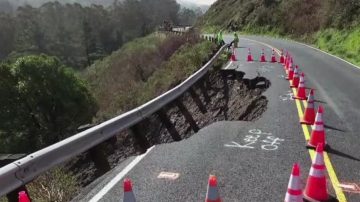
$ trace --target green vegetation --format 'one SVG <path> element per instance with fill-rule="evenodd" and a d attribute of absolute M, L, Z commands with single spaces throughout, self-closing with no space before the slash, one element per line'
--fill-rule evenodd
<path fill-rule="evenodd" d="M 66 202 L 71 200 L 77 193 L 80 187 L 77 183 L 77 179 L 68 171 L 62 168 L 55 168 L 41 175 L 35 180 L 27 185 L 28 190 L 31 195 L 31 199 L 34 201 L 47 201 Z"/>
<path fill-rule="evenodd" d="M 32 152 L 54 143 L 68 136 L 73 134 L 78 126 L 91 122 L 93 116 L 96 112 L 96 105 L 93 98 L 82 81 L 75 77 L 71 69 L 64 66 L 55 58 L 42 55 L 40 56 L 28 56 L 17 59 L 14 63 L 0 64 L 0 137 L 0 153 L 25 153 Z"/>
<path fill-rule="evenodd" d="M 195 20 L 201 14 L 189 9 L 180 9 L 180 5 L 174 0 L 125 0 L 123 1 L 112 1 L 112 5 L 106 8 L 100 5 L 92 5 L 88 7 L 84 7 L 78 3 L 70 4 L 55 2 L 49 2 L 45 3 L 40 6 L 35 1 L 28 1 L 40 7 L 32 7 L 29 5 L 23 5 L 14 10 L 10 8 L 6 11 L 6 7 L 0 8 L 0 60 L 11 59 L 15 59 L 20 56 L 35 54 L 44 54 L 57 57 L 64 63 L 69 66 L 80 69 L 90 66 L 93 62 L 106 56 L 118 49 L 124 44 L 136 38 L 148 35 L 156 30 L 166 20 L 176 25 L 180 24 L 191 25 Z M 9 6 L 12 1 L 7 3 Z"/>
<path fill-rule="evenodd" d="M 54 202 L 66 202 L 71 201 L 78 192 L 80 188 L 79 183 L 78 185 L 77 180 L 72 173 L 63 168 L 59 167 L 51 170 L 41 175 L 33 181 L 26 185 L 31 197 L 32 201 L 41 202 L 49 201 Z M 0 202 L 8 202 L 5 196 L 0 198 Z"/>
<path fill-rule="evenodd" d="M 235 1 L 229 0 L 219 0 L 213 4 L 205 15 L 199 19 L 196 25 L 202 28 L 203 32 L 214 33 L 221 29 L 232 31 L 238 31 L 242 33 L 249 34 L 266 35 L 290 38 L 308 43 L 313 44 L 323 50 L 328 51 L 352 62 L 356 64 L 360 64 L 359 48 L 360 12 L 360 1 L 356 0 L 339 1 L 335 0 L 312 1 L 294 0 L 241 0 Z"/>
<path fill-rule="evenodd" d="M 184 36 L 173 36 L 167 37 L 162 34 L 153 34 L 143 38 L 130 42 L 107 58 L 96 63 L 87 70 L 84 77 L 89 81 L 91 90 L 94 94 L 99 106 L 98 120 L 103 120 L 107 119 L 138 106 L 162 93 L 177 84 L 191 74 L 197 69 L 202 66 L 202 62 L 209 59 L 209 55 L 215 48 L 212 43 L 205 41 L 201 42 L 197 35 L 190 33 Z"/>
<path fill-rule="evenodd" d="M 214 64 L 213 69 L 214 70 L 219 70 L 229 61 L 229 57 L 230 58 L 232 53 L 229 51 L 224 51 L 218 58 Z"/>
<path fill-rule="evenodd" d="M 14 1 L 0 0 L 0 142 L 0 153 L 30 153 L 55 143 L 76 133 L 78 127 L 84 124 L 103 121 L 144 103 L 179 83 L 199 68 L 210 56 L 216 48 L 213 43 L 200 40 L 198 33 L 189 33 L 182 36 L 176 36 L 154 33 L 156 29 L 163 25 L 165 20 L 175 25 L 191 25 L 202 12 L 179 7 L 175 0 L 146 0 L 102 1 L 107 7 L 99 5 L 89 5 L 96 0 L 67 0 L 60 3 L 56 1 L 42 4 L 45 0 L 30 1 L 35 7 L 24 5 L 25 0 Z M 78 190 L 79 185 L 73 174 L 66 168 L 57 168 L 41 175 L 27 186 L 33 201 L 70 201 Z M 71 4 L 65 2 L 80 2 Z"/>
<path fill-rule="evenodd" d="M 322 29 L 330 28 L 343 29 L 355 26 L 359 23 L 360 11 L 360 2 L 356 0 L 341 1 L 333 0 L 314 1 L 292 0 L 241 0 L 237 1 L 227 0 L 219 0 L 213 4 L 205 15 L 200 18 L 196 25 L 203 27 L 215 27 L 235 31 L 258 31 L 260 30 L 278 33 L 281 35 L 290 35 L 299 36 L 316 32 Z"/>
<path fill-rule="evenodd" d="M 0 99 L 0 129 L 0 152 L 10 153 L 31 152 L 58 141 L 74 133 L 79 125 L 91 122 L 97 110 L 97 105 L 83 81 L 74 76 L 73 71 L 61 64 L 59 60 L 53 57 L 42 55 L 40 56 L 27 56 L 19 58 L 13 62 L 4 63 L 0 65 L 0 94 L 4 95 Z M 174 36 L 156 33 L 143 38 L 136 39 L 126 44 L 119 50 L 100 61 L 95 62 L 91 67 L 84 71 L 82 76 L 88 80 L 90 89 L 94 94 L 100 110 L 97 117 L 97 121 L 109 118 L 142 104 L 171 88 L 185 79 L 208 61 L 217 46 L 209 41 L 202 41 L 197 33 L 189 33 L 182 36 Z M 55 168 L 29 183 L 27 187 L 34 201 L 70 201 L 76 194 L 80 186 L 74 176 L 69 170 L 62 168 Z M 225 54 L 220 61 L 228 59 Z M 0 201 L 6 201 L 3 197 Z"/>
<path fill-rule="evenodd" d="M 159 95 L 185 79 L 195 72 L 199 68 L 201 67 L 204 61 L 208 61 L 210 55 L 215 47 L 211 42 L 205 41 L 194 45 L 188 44 L 183 45 L 169 60 L 161 65 L 159 69 L 154 72 L 148 79 L 146 82 L 141 83 L 138 89 L 134 89 L 133 95 L 135 95 L 135 103 L 141 104 Z M 128 101 L 132 103 L 134 101 L 130 100 Z"/>
<path fill-rule="evenodd" d="M 348 30 L 341 30 L 329 29 L 318 32 L 315 36 L 315 42 L 314 40 L 315 45 L 321 49 L 329 52 L 339 56 L 355 64 L 360 65 L 360 27 L 354 29 Z"/>
<path fill-rule="evenodd" d="M 186 42 L 186 38 L 158 36 L 154 34 L 147 38 L 134 41 L 108 58 L 106 56 L 118 49 L 128 42 L 153 32 L 167 20 L 173 24 L 192 23 L 197 15 L 193 10 L 181 9 L 175 0 L 141 0 L 103 1 L 108 7 L 97 5 L 83 6 L 95 1 L 71 0 L 62 2 L 41 0 L 29 1 L 29 5 L 24 5 L 26 1 L 12 1 L 2 0 L 0 4 L 0 37 L 0 105 L 0 152 L 17 153 L 28 153 L 39 149 L 63 139 L 76 132 L 76 128 L 83 124 L 91 123 L 97 109 L 97 104 L 84 83 L 76 77 L 72 71 L 63 64 L 76 70 L 76 75 L 80 75 L 84 71 L 89 72 L 96 71 L 95 78 L 90 79 L 92 86 L 100 85 L 92 93 L 102 98 L 99 104 L 102 110 L 106 104 L 114 104 L 103 100 L 110 99 L 137 86 L 139 80 L 145 82 L 149 76 L 181 46 Z M 115 110 L 115 114 L 130 107 L 116 109 L 117 105 L 110 105 L 110 110 Z M 122 66 L 121 72 L 113 71 L 112 66 Z M 113 87 L 107 84 L 112 80 L 119 83 Z M 132 107 L 140 103 L 126 103 Z M 96 62 L 95 68 L 89 67 Z M 83 70 L 88 66 L 90 70 Z"/>

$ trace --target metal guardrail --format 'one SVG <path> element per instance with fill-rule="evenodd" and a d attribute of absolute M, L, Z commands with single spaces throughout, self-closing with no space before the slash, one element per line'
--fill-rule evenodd
<path fill-rule="evenodd" d="M 154 113 L 177 98 L 184 93 L 201 78 L 205 75 L 219 56 L 227 47 L 227 45 L 223 45 L 219 50 L 204 66 L 180 84 L 170 90 L 146 103 L 132 110 L 118 116 L 82 132 L 81 132 L 61 141 L 29 155 L 12 163 L 0 168 L 0 196 L 4 195 L 29 182 L 42 173 L 57 165 L 58 165 L 84 152 L 114 136 L 119 132 L 133 126 Z"/>

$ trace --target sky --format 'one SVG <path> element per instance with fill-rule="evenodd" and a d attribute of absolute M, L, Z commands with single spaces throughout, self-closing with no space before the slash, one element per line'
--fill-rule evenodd
<path fill-rule="evenodd" d="M 187 0 L 187 1 L 198 4 L 210 5 L 216 1 L 217 0 Z"/>

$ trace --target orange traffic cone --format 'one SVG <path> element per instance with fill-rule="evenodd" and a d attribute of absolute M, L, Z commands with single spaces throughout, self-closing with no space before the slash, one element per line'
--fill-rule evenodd
<path fill-rule="evenodd" d="M 290 62 L 289 64 L 285 70 L 286 75 L 289 75 L 290 69 L 294 67 L 292 65 Z"/>
<path fill-rule="evenodd" d="M 288 80 L 292 80 L 294 76 L 294 69 L 292 66 L 290 67 L 289 68 L 288 76 L 285 78 Z"/>
<path fill-rule="evenodd" d="M 303 117 L 301 118 L 300 123 L 303 124 L 311 125 L 314 124 L 315 120 L 314 97 L 314 93 L 312 88 L 308 96 L 308 100 L 307 100 L 305 112 Z"/>
<path fill-rule="evenodd" d="M 287 50 L 286 55 L 287 62 L 290 58 L 291 57 L 289 52 Z"/>
<path fill-rule="evenodd" d="M 272 63 L 276 63 L 277 62 L 274 49 L 272 49 L 272 54 L 271 61 Z"/>
<path fill-rule="evenodd" d="M 216 176 L 212 175 L 210 175 L 209 178 L 207 192 L 205 202 L 221 202 L 220 196 L 218 190 L 217 184 L 217 180 Z"/>
<path fill-rule="evenodd" d="M 253 58 L 251 54 L 250 48 L 249 47 L 248 52 L 247 61 L 250 62 L 254 61 L 253 60 Z"/>
<path fill-rule="evenodd" d="M 305 100 L 307 99 L 306 94 L 305 84 L 304 73 L 302 73 L 300 77 L 300 81 L 297 89 L 297 94 L 294 96 L 293 97 L 294 99 Z"/>
<path fill-rule="evenodd" d="M 123 202 L 136 202 L 136 200 L 134 194 L 132 190 L 132 184 L 130 179 L 125 179 L 123 183 L 124 189 L 124 193 Z"/>
<path fill-rule="evenodd" d="M 19 200 L 17 201 L 22 202 L 30 202 L 30 200 L 26 192 L 24 191 L 20 191 L 18 194 L 18 198 Z"/>
<path fill-rule="evenodd" d="M 286 67 L 286 72 L 288 75 L 290 67 L 293 67 L 293 58 L 291 57 L 289 57 L 288 63 Z"/>
<path fill-rule="evenodd" d="M 299 165 L 296 162 L 293 166 L 292 171 L 288 185 L 288 187 L 284 202 L 303 202 L 302 190 L 301 186 L 300 169 Z"/>
<path fill-rule="evenodd" d="M 315 158 L 313 160 L 306 186 L 304 194 L 305 198 L 311 201 L 324 201 L 328 200 L 329 196 L 327 192 L 326 180 L 325 173 L 326 168 L 324 163 L 323 150 L 323 143 L 322 145 L 321 143 L 317 145 Z"/>
<path fill-rule="evenodd" d="M 293 68 L 293 59 L 294 58 L 290 57 L 286 70 L 286 73 L 288 76 L 290 68 Z"/>
<path fill-rule="evenodd" d="M 323 111 L 323 107 L 321 106 L 319 106 L 318 110 L 316 115 L 314 124 L 312 126 L 312 130 L 310 139 L 308 143 L 308 146 L 311 147 L 316 148 L 317 145 L 321 143 L 322 144 L 325 146 L 326 145 L 325 134 L 324 125 L 322 117 Z"/>
<path fill-rule="evenodd" d="M 230 60 L 232 61 L 236 61 L 235 50 L 233 47 L 231 58 L 230 56 Z"/>
<path fill-rule="evenodd" d="M 264 49 L 262 49 L 260 60 L 260 62 L 266 62 L 265 54 L 264 53 Z"/>
<path fill-rule="evenodd" d="M 298 88 L 299 82 L 298 68 L 295 68 L 294 70 L 294 74 L 293 78 L 290 82 L 290 87 L 293 88 Z"/>
<path fill-rule="evenodd" d="M 280 62 L 282 64 L 284 64 L 285 60 L 284 59 L 283 49 L 281 49 Z"/>
<path fill-rule="evenodd" d="M 287 70 L 288 66 L 287 68 L 288 65 L 289 59 L 288 55 L 285 59 L 284 65 L 284 69 Z"/>

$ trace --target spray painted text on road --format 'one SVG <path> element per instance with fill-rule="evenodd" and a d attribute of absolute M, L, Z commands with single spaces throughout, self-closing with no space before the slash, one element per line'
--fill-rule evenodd
<path fill-rule="evenodd" d="M 262 132 L 261 130 L 257 129 L 251 129 L 250 131 L 249 129 L 249 134 L 245 136 L 243 140 L 240 143 L 233 141 L 229 144 L 226 144 L 223 146 L 228 147 L 246 149 L 251 149 L 260 148 L 263 150 L 270 151 L 277 150 L 278 148 L 284 140 L 279 138 L 275 136 L 270 133 Z"/>

